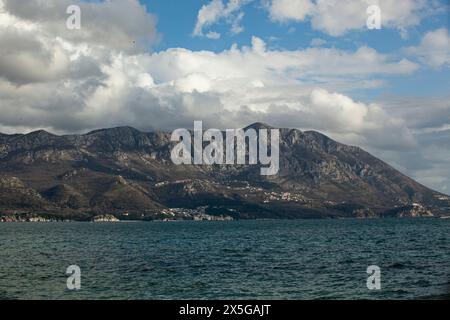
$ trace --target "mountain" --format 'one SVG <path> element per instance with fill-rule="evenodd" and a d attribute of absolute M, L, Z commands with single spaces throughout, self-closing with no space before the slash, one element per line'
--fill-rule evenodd
<path fill-rule="evenodd" d="M 98 130 L 82 135 L 57 136 L 42 130 L 26 134 L 0 135 L 0 216 L 6 217 L 36 214 L 48 217 L 87 220 L 99 215 L 111 214 L 122 219 L 182 219 L 230 217 L 242 219 L 265 218 L 315 218 L 449 215 L 450 197 L 426 188 L 360 148 L 339 143 L 318 132 L 292 129 L 280 129 L 280 170 L 276 176 L 260 176 L 260 165 L 174 165 L 169 157 L 174 144 L 170 140 L 170 132 L 142 132 L 130 127 L 115 128 Z M 268 124 L 256 123 L 246 128 L 271 129 Z"/>

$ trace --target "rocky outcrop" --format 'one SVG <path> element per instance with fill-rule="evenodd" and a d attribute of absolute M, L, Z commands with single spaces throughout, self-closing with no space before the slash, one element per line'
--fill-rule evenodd
<path fill-rule="evenodd" d="M 413 204 L 392 209 L 386 212 L 385 214 L 389 216 L 404 217 L 414 217 L 412 218 L 421 217 L 433 217 L 434 215 L 432 211 L 428 208 L 422 205 L 417 203 L 413 203 Z"/>
<path fill-rule="evenodd" d="M 34 214 L 13 214 L 11 215 L 0 215 L 0 222 L 53 222 L 60 221 L 60 220 L 49 218 L 44 217 Z"/>
<path fill-rule="evenodd" d="M 40 193 L 33 189 L 26 186 L 24 182 L 20 179 L 16 177 L 12 176 L 0 176 L 0 209 L 8 209 L 25 208 L 33 210 L 44 210 L 48 209 L 53 206 L 45 200 Z"/>
<path fill-rule="evenodd" d="M 99 215 L 92 218 L 92 221 L 95 222 L 117 222 L 121 221 L 114 216 L 109 214 L 105 214 L 107 215 Z"/>

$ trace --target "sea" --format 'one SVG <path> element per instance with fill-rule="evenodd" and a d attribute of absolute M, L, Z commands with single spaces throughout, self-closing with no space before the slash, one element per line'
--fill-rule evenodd
<path fill-rule="evenodd" d="M 260 220 L 216 222 L 203 221 L 91 223 L 66 222 L 56 223 L 0 223 L 0 299 L 73 300 L 96 299 L 163 299 L 257 299 L 266 300 L 329 299 L 333 300 L 374 299 L 448 299 L 450 290 L 450 219 L 421 218 L 413 219 L 391 219 L 292 220 Z M 69 266 L 78 266 L 78 274 L 68 272 Z M 74 274 L 79 280 L 79 289 L 73 288 Z M 379 272 L 373 273 L 369 266 L 375 266 Z"/>

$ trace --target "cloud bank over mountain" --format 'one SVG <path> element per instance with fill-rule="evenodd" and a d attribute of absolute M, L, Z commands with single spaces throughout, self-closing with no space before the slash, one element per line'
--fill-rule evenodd
<path fill-rule="evenodd" d="M 194 120 L 202 120 L 209 127 L 232 128 L 262 120 L 276 126 L 320 130 L 345 143 L 356 144 L 383 155 L 413 176 L 421 170 L 425 182 L 443 191 L 449 186 L 450 174 L 438 164 L 443 155 L 430 150 L 438 145 L 429 142 L 431 137 L 448 133 L 449 104 L 431 103 L 421 119 L 428 119 L 421 123 L 399 104 L 383 101 L 368 103 L 352 98 L 349 91 L 387 86 L 385 76 L 408 76 L 425 67 L 448 68 L 448 32 L 444 28 L 427 33 L 416 47 L 406 47 L 403 54 L 380 52 L 362 43 L 356 50 L 322 46 L 293 50 L 269 48 L 265 41 L 254 35 L 248 45 L 236 45 L 218 52 L 180 48 L 169 48 L 155 53 L 151 46 L 158 42 L 157 17 L 136 0 L 95 2 L 61 0 L 27 1 L 0 0 L 0 131 L 10 133 L 46 129 L 58 133 L 83 132 L 97 128 L 130 125 L 144 130 L 159 129 L 168 130 L 181 127 L 191 127 Z M 313 26 L 325 31 L 333 29 L 337 35 L 357 27 L 329 20 L 321 8 L 321 3 L 297 2 L 294 16 L 286 16 L 282 0 L 269 2 L 270 17 L 275 20 L 304 19 L 310 15 Z M 222 18 L 239 32 L 242 7 L 251 1 L 235 1 L 228 3 L 214 1 L 200 9 L 194 34 L 219 38 L 220 34 L 207 33 L 207 28 Z M 400 28 L 419 23 L 420 1 L 412 1 L 394 27 Z M 68 30 L 66 26 L 66 8 L 72 4 L 80 5 L 82 12 L 82 30 Z M 409 159 L 400 155 L 415 152 L 426 166 L 421 169 Z M 325 25 L 314 14 L 342 28 Z M 351 15 L 349 4 L 343 4 L 342 8 Z"/>

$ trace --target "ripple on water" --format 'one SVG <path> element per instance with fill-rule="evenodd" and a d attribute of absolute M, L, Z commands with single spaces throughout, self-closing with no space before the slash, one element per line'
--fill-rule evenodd
<path fill-rule="evenodd" d="M 244 299 L 405 299 L 418 298 L 441 299 L 450 293 L 449 274 L 442 266 L 450 266 L 450 238 L 448 234 L 450 220 L 422 219 L 348 220 L 339 221 L 327 220 L 202 222 L 111 224 L 68 223 L 48 224 L 0 224 L 0 299 Z M 82 272 L 82 290 L 73 293 L 65 289 L 66 267 L 73 264 L 80 265 Z M 366 288 L 367 266 L 376 264 L 382 269 L 382 291 L 373 293 Z"/>

